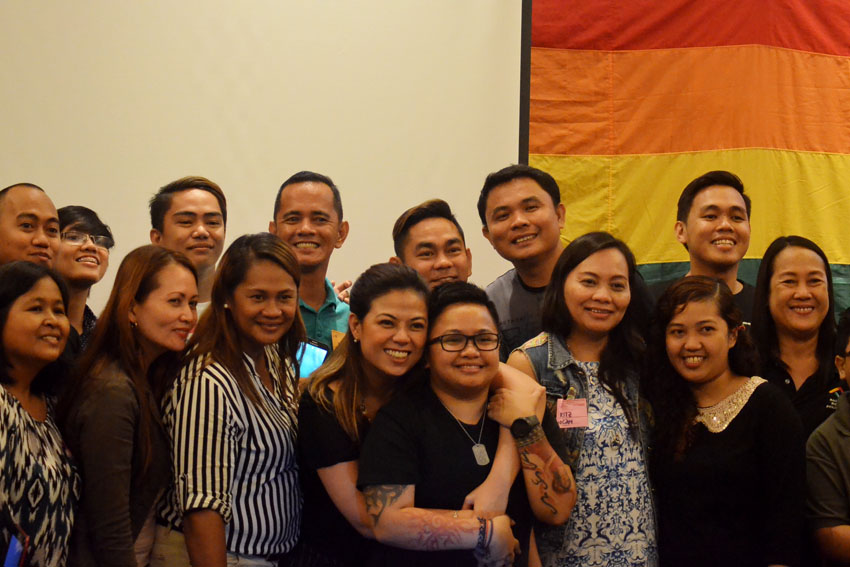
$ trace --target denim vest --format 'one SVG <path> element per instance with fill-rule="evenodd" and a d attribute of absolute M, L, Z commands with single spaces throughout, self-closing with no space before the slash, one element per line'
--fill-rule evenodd
<path fill-rule="evenodd" d="M 561 337 L 554 336 L 544 332 L 516 349 L 525 353 L 532 365 L 538 382 L 546 388 L 547 409 L 557 416 L 556 408 L 558 399 L 587 399 L 588 378 L 572 355 Z M 650 407 L 640 398 L 638 390 L 638 375 L 636 371 L 629 373 L 625 387 L 625 396 L 629 407 L 623 408 L 625 414 L 638 415 L 639 439 L 644 459 L 644 463 L 648 465 L 648 450 L 652 419 Z M 561 456 L 574 472 L 579 465 L 585 428 L 560 429 L 566 454 Z"/>

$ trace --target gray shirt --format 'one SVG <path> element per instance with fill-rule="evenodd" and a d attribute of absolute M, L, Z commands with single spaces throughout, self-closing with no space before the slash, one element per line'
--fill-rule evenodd
<path fill-rule="evenodd" d="M 487 286 L 486 292 L 491 301 L 495 304 L 499 318 L 499 330 L 501 334 L 500 360 L 505 361 L 512 351 L 541 332 L 541 308 L 545 287 L 537 288 L 528 287 L 522 282 L 515 269 L 511 269 Z"/>

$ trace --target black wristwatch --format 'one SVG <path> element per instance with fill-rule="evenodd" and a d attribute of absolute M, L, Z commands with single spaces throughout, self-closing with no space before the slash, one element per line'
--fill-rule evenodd
<path fill-rule="evenodd" d="M 539 426 L 540 423 L 537 417 L 533 415 L 534 416 L 519 418 L 514 420 L 510 427 L 510 431 L 514 439 L 521 439 L 525 438 L 531 434 L 535 427 Z"/>

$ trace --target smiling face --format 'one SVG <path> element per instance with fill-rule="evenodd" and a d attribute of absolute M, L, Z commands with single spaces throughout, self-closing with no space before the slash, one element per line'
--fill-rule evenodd
<path fill-rule="evenodd" d="M 28 292 L 20 296 L 11 306 L 2 334 L 4 354 L 11 367 L 10 374 L 14 377 L 24 373 L 34 376 L 46 365 L 56 360 L 64 350 L 70 327 L 59 287 L 50 277 L 43 277 Z"/>
<path fill-rule="evenodd" d="M 428 356 L 429 366 L 431 370 L 431 383 L 434 389 L 458 398 L 472 397 L 487 390 L 499 367 L 499 349 L 481 351 L 475 345 L 473 340 L 467 340 L 466 348 L 457 352 L 446 352 L 439 342 L 429 345 Z M 485 333 L 498 334 L 497 326 L 486 306 L 476 304 L 456 304 L 446 308 L 432 324 L 429 334 L 431 340 L 449 334 L 457 334 L 473 336 Z"/>
<path fill-rule="evenodd" d="M 134 302 L 129 314 L 130 323 L 135 326 L 142 349 L 148 363 L 161 354 L 167 351 L 179 351 L 184 348 L 187 340 L 197 321 L 196 308 L 198 297 L 197 283 L 193 274 L 186 267 L 172 262 L 160 270 L 156 277 L 157 287 L 151 291 L 141 303 Z"/>
<path fill-rule="evenodd" d="M 89 287 L 98 282 L 102 279 L 108 267 L 109 259 L 109 250 L 104 247 L 95 245 L 89 237 L 81 243 L 75 244 L 63 238 L 65 233 L 82 231 L 71 224 L 64 232 L 53 267 L 66 281 L 70 286 L 79 287 Z"/>
<path fill-rule="evenodd" d="M 727 324 L 720 314 L 716 302 L 712 300 L 692 301 L 674 315 L 666 328 L 666 350 L 670 363 L 679 375 L 688 382 L 691 388 L 701 388 L 712 383 L 731 380 L 733 375 L 728 364 L 728 352 L 736 344 L 737 330 L 730 332 Z"/>
<path fill-rule="evenodd" d="M 687 247 L 691 260 L 691 273 L 697 275 L 710 275 L 713 271 L 724 270 L 736 265 L 744 256 L 748 249 L 750 238 L 750 225 L 743 196 L 733 187 L 714 185 L 704 189 L 695 196 L 686 222 L 678 221 L 675 226 L 677 240 Z"/>
<path fill-rule="evenodd" d="M 426 340 L 428 325 L 425 298 L 417 291 L 407 289 L 390 291 L 374 299 L 366 316 L 361 320 L 352 313 L 349 319 L 350 330 L 354 338 L 360 342 L 362 355 L 367 372 L 374 372 L 384 376 L 399 377 L 408 372 L 421 358 Z"/>
<path fill-rule="evenodd" d="M 471 255 L 455 225 L 447 219 L 439 217 L 423 219 L 409 229 L 405 242 L 401 260 L 420 274 L 431 289 L 448 282 L 455 281 L 466 282 L 471 274 Z"/>
<path fill-rule="evenodd" d="M 258 260 L 247 271 L 244 279 L 234 290 L 232 300 L 229 306 L 244 349 L 253 358 L 258 359 L 264 347 L 278 342 L 290 329 L 295 318 L 298 307 L 297 287 L 292 276 L 277 263 L 266 260 Z"/>
<path fill-rule="evenodd" d="M 769 309 L 776 326 L 777 333 L 805 337 L 816 335 L 829 309 L 828 282 L 824 262 L 817 253 L 806 248 L 795 246 L 789 246 L 780 251 L 774 259 L 769 291 Z"/>
<path fill-rule="evenodd" d="M 59 223 L 57 210 L 50 199 L 43 191 L 27 186 L 16 186 L 7 191 L 0 202 L 0 265 L 21 259 L 51 268 L 59 245 Z"/>
<path fill-rule="evenodd" d="M 292 247 L 303 273 L 318 270 L 326 270 L 333 250 L 342 246 L 348 234 L 348 223 L 340 220 L 334 206 L 333 193 L 329 186 L 320 182 L 307 181 L 288 185 L 281 191 L 279 209 L 275 219 L 269 223 L 269 231 L 277 236 Z"/>
<path fill-rule="evenodd" d="M 225 227 L 222 212 L 214 193 L 201 189 L 189 189 L 173 193 L 170 206 L 164 217 L 162 231 L 152 229 L 150 235 L 151 243 L 173 251 L 181 252 L 189 259 L 200 273 L 215 266 L 222 252 L 225 236 Z"/>
<path fill-rule="evenodd" d="M 571 335 L 578 333 L 594 338 L 607 335 L 622 321 L 631 299 L 629 283 L 629 270 L 627 260 L 621 251 L 615 248 L 607 248 L 590 255 L 569 273 L 564 284 L 564 298 L 573 323 Z"/>
<path fill-rule="evenodd" d="M 560 248 L 560 231 L 563 226 L 565 210 L 563 204 L 554 205 L 552 198 L 531 178 L 518 178 L 493 188 L 487 197 L 485 218 L 487 222 L 482 232 L 499 255 L 511 262 L 531 261 L 558 253 Z"/>

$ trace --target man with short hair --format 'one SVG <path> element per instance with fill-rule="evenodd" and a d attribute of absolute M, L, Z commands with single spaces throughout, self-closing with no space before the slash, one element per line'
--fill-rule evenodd
<path fill-rule="evenodd" d="M 393 228 L 393 242 L 396 255 L 390 258 L 390 262 L 409 266 L 419 273 L 431 289 L 452 281 L 466 282 L 471 274 L 471 253 L 465 244 L 464 233 L 446 201 L 439 199 L 431 199 L 405 211 L 397 220 Z"/>
<path fill-rule="evenodd" d="M 504 362 L 512 350 L 541 332 L 541 319 L 540 308 L 544 291 L 563 248 L 559 234 L 564 225 L 565 208 L 560 198 L 560 190 L 554 178 L 544 171 L 525 165 L 511 165 L 487 176 L 478 201 L 478 212 L 483 225 L 482 232 L 500 256 L 511 262 L 514 267 L 491 283 L 486 290 L 489 297 L 496 305 L 500 320 L 501 345 L 500 357 Z"/>
<path fill-rule="evenodd" d="M 332 252 L 343 245 L 349 230 L 348 222 L 343 220 L 343 212 L 339 190 L 329 177 L 315 172 L 301 171 L 284 181 L 277 194 L 274 206 L 273 219 L 269 224 L 269 231 L 291 246 L 295 254 L 301 270 L 301 281 L 299 287 L 299 298 L 300 310 L 309 338 L 333 348 L 348 328 L 349 309 L 347 304 L 338 298 L 331 282 L 326 277 Z"/>
<path fill-rule="evenodd" d="M 683 190 L 678 201 L 675 234 L 678 241 L 683 244 L 689 254 L 690 266 L 686 276 L 697 275 L 712 277 L 724 281 L 731 290 L 747 324 L 752 320 L 754 287 L 737 279 L 739 266 L 749 246 L 751 229 L 750 224 L 751 200 L 745 193 L 742 181 L 734 174 L 727 171 L 710 171 L 691 181 Z M 653 285 L 653 291 L 657 298 L 673 280 Z"/>
<path fill-rule="evenodd" d="M 151 223 L 150 240 L 152 244 L 185 254 L 198 271 L 199 304 L 210 302 L 216 264 L 223 251 L 227 215 L 226 200 L 223 192 L 218 185 L 206 178 L 197 176 L 187 176 L 165 185 L 149 201 Z"/>
<path fill-rule="evenodd" d="M 845 565 L 850 563 L 850 392 L 842 394 L 841 389 L 837 387 L 833 394 L 837 400 L 836 411 L 814 431 L 808 441 L 806 450 L 808 495 L 807 502 L 807 518 L 815 540 L 825 564 Z M 843 313 L 838 324 L 834 363 L 843 382 L 850 380 L 850 310 Z"/>
<path fill-rule="evenodd" d="M 17 183 L 0 190 L 0 265 L 18 260 L 28 261 L 51 268 L 59 247 L 60 237 L 60 228 L 57 210 L 42 188 L 30 183 Z"/>

